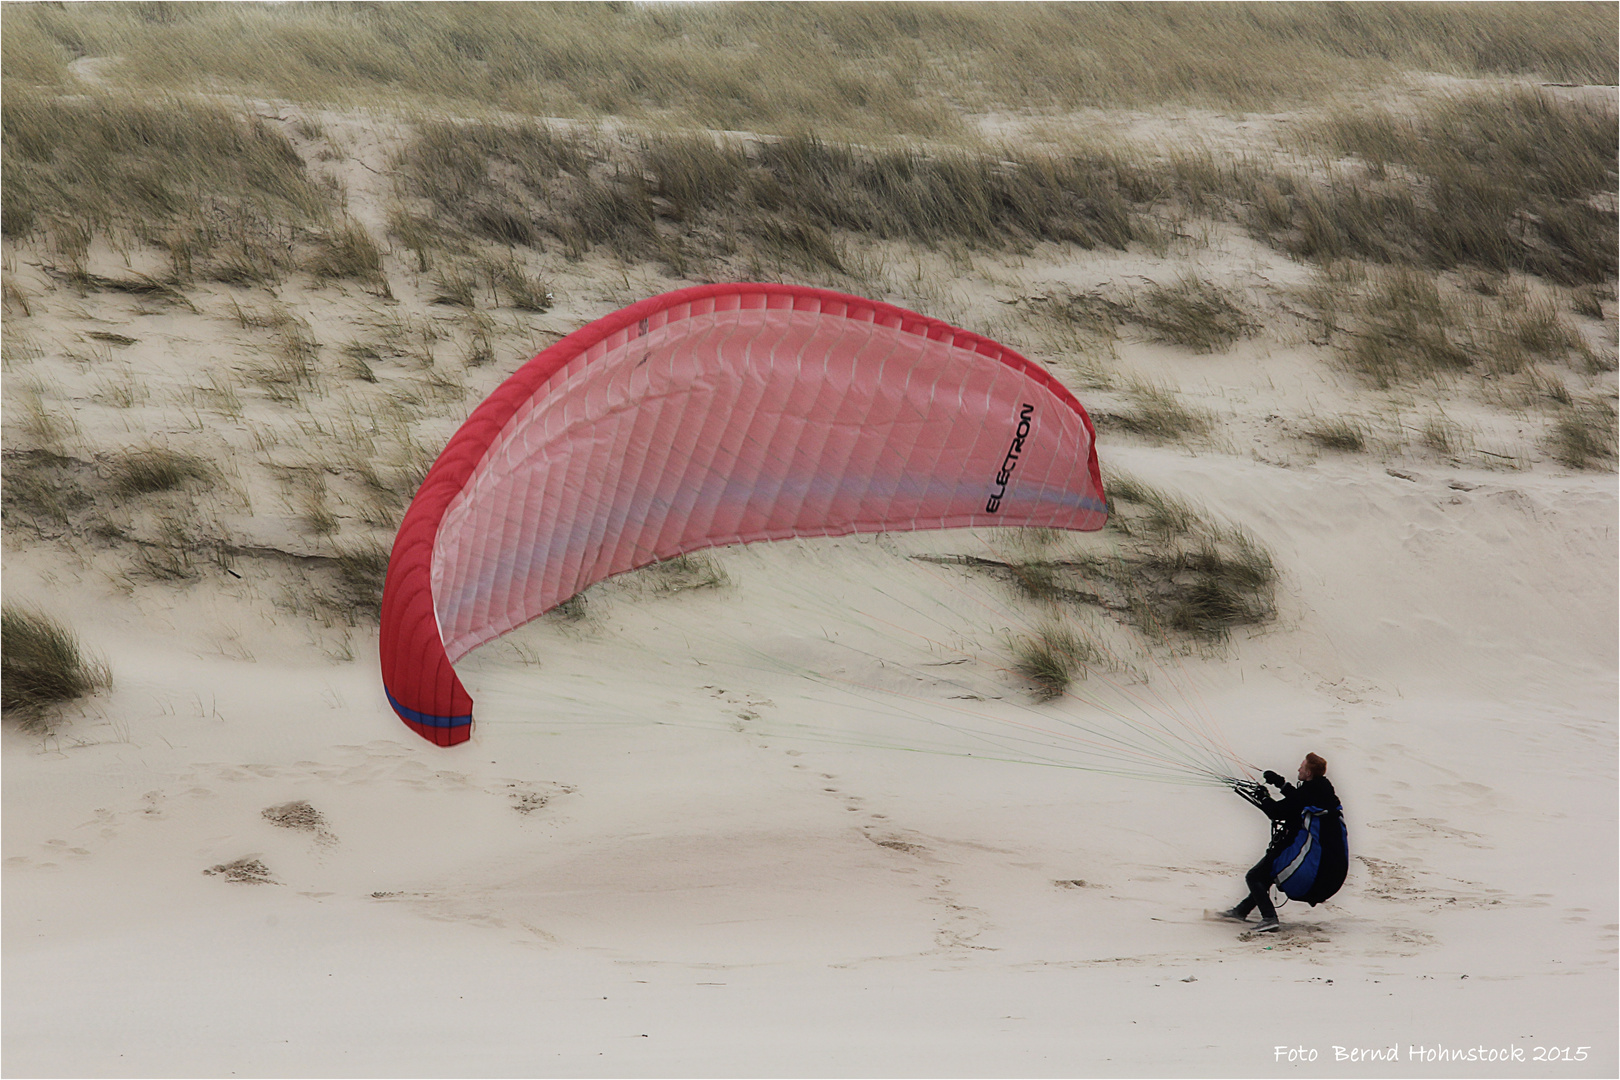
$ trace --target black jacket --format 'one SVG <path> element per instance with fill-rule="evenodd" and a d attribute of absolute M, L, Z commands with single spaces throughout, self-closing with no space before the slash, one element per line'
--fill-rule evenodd
<path fill-rule="evenodd" d="M 1267 794 L 1261 808 L 1274 823 L 1272 846 L 1279 847 L 1288 844 L 1300 827 L 1302 810 L 1307 807 L 1317 807 L 1324 810 L 1332 810 L 1340 805 L 1331 783 L 1326 776 L 1312 778 L 1296 786 L 1285 782 L 1279 786 L 1284 796 L 1280 799 L 1273 799 Z"/>

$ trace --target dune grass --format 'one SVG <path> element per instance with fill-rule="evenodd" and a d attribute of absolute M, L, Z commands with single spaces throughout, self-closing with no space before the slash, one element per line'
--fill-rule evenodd
<path fill-rule="evenodd" d="M 86 655 L 73 632 L 54 617 L 38 609 L 6 604 L 0 614 L 0 702 L 5 712 L 19 716 L 27 726 L 41 724 L 51 708 L 111 686 L 111 673 L 105 663 Z"/>
<path fill-rule="evenodd" d="M 1567 81 L 1608 78 L 1615 30 L 1602 5 L 1490 8 L 1208 6 L 832 7 L 395 6 L 85 6 L 8 10 L 4 191 L 6 235 L 51 234 L 68 274 L 87 287 L 143 289 L 157 296 L 197 278 L 245 286 L 274 285 L 299 266 L 323 277 L 356 279 L 387 295 L 375 240 L 352 222 L 335 221 L 331 195 L 311 180 L 291 142 L 269 123 L 179 95 L 206 81 L 323 102 L 380 93 L 430 109 L 621 117 L 657 135 L 613 137 L 525 122 L 423 120 L 395 168 L 404 204 L 391 213 L 390 230 L 428 271 L 440 252 L 556 245 L 573 257 L 603 245 L 622 258 L 698 273 L 749 248 L 761 269 L 849 270 L 843 236 L 1017 250 L 1042 240 L 1096 248 L 1160 242 L 1174 201 L 1242 219 L 1268 241 L 1300 257 L 1525 270 L 1573 285 L 1614 276 L 1615 214 L 1600 202 L 1615 186 L 1613 112 L 1529 90 L 1444 99 L 1412 115 L 1375 109 L 1336 114 L 1302 133 L 1305 150 L 1355 158 L 1361 170 L 1279 174 L 1257 163 L 1221 163 L 1209 154 L 1129 152 L 1100 145 L 1044 155 L 992 145 L 960 127 L 961 110 L 1203 102 L 1228 107 L 1303 100 L 1361 77 L 1386 85 L 1405 64 L 1426 71 L 1535 73 Z M 1150 331 L 1203 352 L 1225 347 L 1253 326 L 1231 298 L 1186 281 L 1145 293 L 1137 316 Z M 169 251 L 172 279 L 96 278 L 83 268 L 90 238 L 116 229 Z M 69 58 L 121 56 L 99 69 L 112 86 L 67 96 Z M 674 113 L 702 126 L 773 131 L 782 137 L 753 142 L 671 129 Z M 547 290 L 514 276 L 505 287 L 517 307 L 540 311 Z M 959 147 L 895 145 L 897 135 L 946 136 Z M 473 295 L 450 279 L 441 296 L 467 307 Z"/>
<path fill-rule="evenodd" d="M 1588 398 L 1575 403 L 1556 418 L 1546 441 L 1548 452 L 1561 463 L 1576 469 L 1612 468 L 1617 456 L 1617 415 L 1614 400 Z"/>
<path fill-rule="evenodd" d="M 42 450 L 24 451 L 7 450 L 0 471 L 0 503 L 7 526 L 25 525 L 37 532 L 67 525 L 93 501 L 93 495 L 80 475 L 93 476 L 93 470 L 85 463 Z"/>
<path fill-rule="evenodd" d="M 1613 303 L 1615 299 L 1615 289 L 1611 283 L 1587 285 L 1573 290 L 1570 301 L 1571 310 L 1576 314 L 1589 319 L 1600 320 L 1604 317 L 1603 303 L 1608 302 Z"/>
<path fill-rule="evenodd" d="M 212 465 L 194 455 L 161 446 L 150 446 L 114 455 L 110 462 L 113 491 L 126 497 L 179 489 L 187 486 L 212 484 L 216 472 Z"/>
<path fill-rule="evenodd" d="M 1351 259 L 1387 266 L 1381 285 L 1399 307 L 1434 307 L 1422 284 L 1437 271 L 1470 267 L 1487 275 L 1526 271 L 1572 287 L 1607 281 L 1615 275 L 1615 212 L 1601 203 L 1615 185 L 1613 112 L 1525 91 L 1440 100 L 1413 115 L 1344 113 L 1309 128 L 1300 137 L 1307 152 L 1354 156 L 1361 170 L 1330 169 L 1320 175 L 1100 144 L 1050 154 L 1012 148 L 883 147 L 801 132 L 745 145 L 722 135 L 619 137 L 508 122 L 424 123 L 396 163 L 402 205 L 392 215 L 391 231 L 428 266 L 443 252 L 469 252 L 481 245 L 555 247 L 573 259 L 600 245 L 627 261 L 658 261 L 677 274 L 725 265 L 746 253 L 801 270 L 851 272 L 845 238 L 1019 252 L 1041 242 L 1121 249 L 1136 241 L 1152 247 L 1171 219 L 1188 208 L 1245 221 L 1258 236 L 1293 255 L 1325 263 Z M 1113 301 L 1110 319 L 1138 322 L 1154 337 L 1202 352 L 1223 350 L 1259 325 L 1233 294 L 1190 275 Z M 1361 367 L 1405 367 L 1404 344 L 1411 327 L 1398 323 L 1368 345 Z M 1429 367 L 1446 367 L 1443 344 L 1432 333 L 1415 347 Z"/>
<path fill-rule="evenodd" d="M 1121 305 L 1098 292 L 1077 292 L 1065 289 L 1054 289 L 1049 294 L 1027 298 L 1030 311 L 1041 316 L 1059 330 L 1063 338 L 1072 339 L 1070 345 L 1082 348 L 1091 343 L 1111 343 L 1116 339 L 1121 315 Z"/>
<path fill-rule="evenodd" d="M 731 584 L 731 579 L 713 554 L 706 552 L 694 552 L 673 557 L 654 564 L 641 571 L 639 577 L 652 592 L 668 594 L 698 589 L 722 588 Z"/>
<path fill-rule="evenodd" d="M 1612 202 L 1616 173 L 1616 126 L 1613 108 L 1558 100 L 1542 90 L 1517 90 L 1445 98 L 1413 115 L 1378 108 L 1339 113 L 1301 135 L 1304 146 L 1353 156 L 1365 166 L 1365 175 L 1339 173 L 1318 182 L 1283 176 L 1259 183 L 1249 218 L 1256 230 L 1296 256 L 1320 260 L 1348 257 L 1445 269 L 1470 265 L 1492 271 L 1520 270 L 1568 285 L 1602 282 L 1616 275 L 1616 220 Z"/>
<path fill-rule="evenodd" d="M 1214 422 L 1207 413 L 1183 404 L 1174 390 L 1166 386 L 1141 380 L 1133 380 L 1123 390 L 1128 402 L 1126 407 L 1096 411 L 1095 421 L 1102 430 L 1119 430 L 1160 443 L 1173 443 L 1208 434 Z"/>
<path fill-rule="evenodd" d="M 1188 273 L 1167 284 L 1152 283 L 1134 297 L 1129 306 L 1129 318 L 1148 330 L 1155 339 L 1203 353 L 1224 351 L 1242 337 L 1253 333 L 1260 328 L 1229 291 Z"/>
<path fill-rule="evenodd" d="M 1408 267 L 1387 268 L 1337 263 L 1325 267 L 1310 295 L 1343 364 L 1381 390 L 1397 384 L 1466 371 L 1479 355 L 1472 348 L 1475 321 L 1469 304 L 1431 273 Z"/>
<path fill-rule="evenodd" d="M 305 268 L 320 279 L 356 279 L 386 297 L 392 296 L 383 266 L 382 254 L 375 240 L 364 226 L 348 218 L 325 235 L 316 250 L 305 262 Z"/>
<path fill-rule="evenodd" d="M 736 144 L 706 137 L 621 141 L 514 124 L 428 122 L 397 159 L 400 196 L 421 206 L 396 208 L 390 229 L 427 264 L 437 261 L 432 250 L 465 251 L 478 244 L 556 246 L 573 259 L 601 244 L 625 260 L 661 260 L 677 271 L 732 256 L 745 238 L 792 264 L 811 269 L 846 269 L 835 232 L 933 246 L 949 241 L 973 247 L 1017 248 L 1041 241 L 1122 248 L 1134 237 L 1132 191 L 1141 184 L 1130 161 L 1103 151 L 1062 157 L 873 149 L 802 134 L 758 144 L 747 155 Z M 465 294 L 445 289 L 450 302 L 466 304 Z"/>
<path fill-rule="evenodd" d="M 1276 616 L 1274 594 L 1277 572 L 1271 554 L 1246 531 L 1217 521 L 1184 500 L 1126 474 L 1113 474 L 1105 482 L 1111 501 L 1110 530 L 1123 536 L 1118 555 L 1110 558 L 1091 557 L 1082 561 L 1093 581 L 1108 588 L 1141 632 L 1162 639 L 1178 633 L 1197 639 L 1222 640 L 1236 626 L 1260 624 Z"/>
<path fill-rule="evenodd" d="M 1320 448 L 1345 453 L 1361 453 L 1367 449 L 1367 437 L 1363 424 L 1343 418 L 1327 418 L 1315 421 L 1303 430 L 1304 437 Z"/>
<path fill-rule="evenodd" d="M 320 384 L 320 374 L 316 362 L 321 348 L 307 322 L 289 313 L 276 311 L 266 320 L 275 330 L 265 356 L 253 364 L 247 373 L 249 379 L 258 385 L 269 399 L 279 404 L 291 406 L 301 402 L 305 393 L 317 390 Z M 250 325 L 264 325 L 261 321 Z"/>
<path fill-rule="evenodd" d="M 302 227 L 324 220 L 329 212 L 325 194 L 307 177 L 302 161 L 288 141 L 257 116 L 233 112 L 183 96 L 149 98 L 103 91 L 59 97 L 12 85 L 9 80 L 0 113 L 3 136 L 4 233 L 12 239 L 40 234 L 50 238 L 63 274 L 86 288 L 111 288 L 175 298 L 174 286 L 198 277 L 234 284 L 261 284 L 277 282 L 293 265 L 292 244 Z M 131 239 L 168 251 L 173 275 L 166 281 L 136 274 L 110 279 L 89 274 L 84 265 L 89 245 L 98 234 L 123 243 Z"/>
<path fill-rule="evenodd" d="M 552 290 L 544 280 L 530 273 L 518 258 L 515 251 L 509 251 L 504 258 L 486 258 L 480 268 L 491 283 L 491 291 L 504 295 L 510 305 L 520 311 L 532 313 L 544 313 L 550 309 L 554 301 Z"/>
<path fill-rule="evenodd" d="M 559 604 L 545 614 L 549 617 L 567 624 L 577 624 L 584 621 L 589 615 L 589 598 L 586 592 L 580 592 Z"/>
<path fill-rule="evenodd" d="M 1469 281 L 1411 266 L 1392 267 L 1340 261 L 1322 267 L 1307 294 L 1342 364 L 1379 389 L 1470 372 L 1495 377 L 1517 375 L 1546 364 L 1578 364 L 1593 373 L 1601 368 L 1601 359 L 1562 312 L 1554 296 L 1531 294 L 1521 279 L 1486 282 L 1476 277 L 1469 288 Z"/>
<path fill-rule="evenodd" d="M 334 559 L 339 585 L 339 597 L 355 611 L 374 619 L 380 616 L 382 595 L 390 554 L 389 549 L 379 542 L 367 540 L 340 546 Z"/>
<path fill-rule="evenodd" d="M 1126 474 L 1111 473 L 1104 479 L 1111 505 L 1107 529 L 1093 538 L 1064 537 L 1015 543 L 1014 552 L 995 558 L 968 555 L 917 556 L 920 560 L 960 566 L 997 578 L 1022 598 L 1037 601 L 1048 611 L 1072 607 L 1102 611 L 1135 629 L 1146 640 L 1170 645 L 1223 641 L 1235 627 L 1263 624 L 1276 616 L 1275 591 L 1278 573 L 1270 552 L 1246 531 L 1222 522 L 1185 500 Z M 1019 671 L 1032 682 L 1038 695 L 1060 696 L 1069 676 L 1083 664 L 1101 664 L 1100 657 L 1080 650 L 1061 636 L 1037 634 L 1011 640 Z"/>
<path fill-rule="evenodd" d="M 1062 697 L 1076 678 L 1084 678 L 1088 668 L 1105 666 L 1106 658 L 1096 644 L 1077 635 L 1070 627 L 1054 622 L 1039 626 L 1032 634 L 1015 636 L 1011 641 L 1015 670 L 1029 682 L 1033 695 L 1038 702 L 1052 701 Z"/>
<path fill-rule="evenodd" d="M 16 5 L 7 10 L 4 61 L 8 79 L 52 86 L 73 82 L 66 64 L 80 56 L 123 57 L 103 68 L 102 77 L 141 88 L 186 89 L 205 84 L 311 102 L 416 102 L 463 107 L 475 104 L 528 115 L 659 118 L 704 127 L 785 132 L 814 115 L 830 130 L 922 136 L 961 132 L 960 115 L 1012 104 L 1038 111 L 1175 104 L 1246 110 L 1275 109 L 1386 81 L 1401 70 L 1436 71 L 1458 75 L 1527 74 L 1562 82 L 1603 82 L 1612 79 L 1616 37 L 1612 5 L 1102 5 L 883 5 L 869 4 L 721 5 L 85 5 Z"/>

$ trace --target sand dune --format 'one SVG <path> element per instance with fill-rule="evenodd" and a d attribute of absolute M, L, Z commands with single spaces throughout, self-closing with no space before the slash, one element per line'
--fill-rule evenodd
<path fill-rule="evenodd" d="M 1027 259 L 984 258 L 936 292 L 933 314 L 989 328 L 1044 292 L 1198 273 L 1242 291 L 1266 327 L 1211 357 L 1126 334 L 1112 349 L 1120 370 L 1165 384 L 1217 419 L 1208 437 L 1167 447 L 1104 428 L 1102 458 L 1249 530 L 1278 564 L 1277 617 L 1218 644 L 1167 650 L 1120 630 L 1130 665 L 1047 707 L 1041 717 L 1094 718 L 1109 693 L 1155 694 L 1154 716 L 1216 725 L 1243 759 L 1287 773 L 1306 750 L 1322 753 L 1345 804 L 1355 862 L 1343 892 L 1314 910 L 1287 904 L 1280 935 L 1247 940 L 1201 913 L 1233 903 L 1267 836 L 1261 816 L 1228 792 L 1092 772 L 1086 751 L 1053 737 L 1048 766 L 1005 760 L 1008 734 L 1035 714 L 1006 649 L 1038 616 L 995 580 L 912 556 L 993 551 L 1006 538 L 967 532 L 771 544 L 714 553 L 726 585 L 665 594 L 624 579 L 592 589 L 583 620 L 541 619 L 460 665 L 481 712 L 471 743 L 441 751 L 401 727 L 382 696 L 374 625 L 298 603 L 303 591 L 325 588 L 336 543 L 390 537 L 365 519 L 348 475 L 328 479 L 336 536 L 311 535 L 304 472 L 345 418 L 369 414 L 363 450 L 389 467 L 442 444 L 466 410 L 539 346 L 623 304 L 681 282 L 600 256 L 550 266 L 558 303 L 543 316 L 499 310 L 494 365 L 456 367 L 467 391 L 395 440 L 376 395 L 424 385 L 410 358 L 372 359 L 378 383 L 330 381 L 296 416 L 248 379 L 225 414 L 207 372 L 257 363 L 273 331 L 239 318 L 242 309 L 293 311 L 330 357 L 386 321 L 441 330 L 440 368 L 466 336 L 403 251 L 387 256 L 396 305 L 356 287 L 290 278 L 277 294 L 202 284 L 184 306 L 110 291 L 79 295 L 42 270 L 43 253 L 6 242 L 33 313 L 7 316 L 7 339 L 32 344 L 6 367 L 8 432 L 18 428 L 24 380 L 78 428 L 45 450 L 93 484 L 112 449 L 160 441 L 219 461 L 226 479 L 196 504 L 230 536 L 230 576 L 210 566 L 180 585 L 130 572 L 131 549 L 7 523 L 5 598 L 48 606 L 109 662 L 116 684 L 41 732 L 4 729 L 5 1070 L 11 1075 L 1267 1075 L 1298 1072 L 1275 1048 L 1316 1050 L 1310 1074 L 1365 1075 L 1384 1068 L 1334 1060 L 1334 1048 L 1397 1049 L 1406 1075 L 1615 1074 L 1616 1044 L 1616 476 L 1548 461 L 1523 419 L 1459 394 L 1449 407 L 1516 468 L 1401 446 L 1350 455 L 1316 449 L 1298 433 L 1316 418 L 1384 410 L 1286 310 L 1303 266 L 1217 226 L 1214 247 L 1185 256 L 1041 248 Z M 384 167 L 402 132 L 367 116 L 321 113 L 356 219 L 381 236 L 386 226 Z M 1584 1048 L 1584 1060 L 1553 1065 L 1421 1061 L 1413 1048 Z M 1120 390 L 1079 391 L 1094 411 L 1117 406 Z M 96 247 L 98 272 L 125 272 L 121 253 Z M 139 384 L 127 405 L 105 403 L 117 378 Z"/>

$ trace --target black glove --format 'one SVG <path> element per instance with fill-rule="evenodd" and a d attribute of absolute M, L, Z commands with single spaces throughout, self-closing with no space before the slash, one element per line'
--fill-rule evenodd
<path fill-rule="evenodd" d="M 1262 775 L 1264 780 L 1268 783 L 1281 788 L 1285 783 L 1284 778 L 1279 774 L 1270 770 L 1266 770 Z"/>
<path fill-rule="evenodd" d="M 1270 801 L 1270 797 L 1263 786 L 1254 782 L 1247 782 L 1233 779 L 1230 783 L 1234 791 L 1254 806 L 1264 809 Z"/>

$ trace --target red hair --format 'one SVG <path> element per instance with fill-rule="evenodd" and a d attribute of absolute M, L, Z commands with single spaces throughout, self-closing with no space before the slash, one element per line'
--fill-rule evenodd
<path fill-rule="evenodd" d="M 1327 768 L 1326 760 L 1313 752 L 1306 754 L 1305 763 L 1312 778 L 1318 778 L 1324 776 Z"/>

